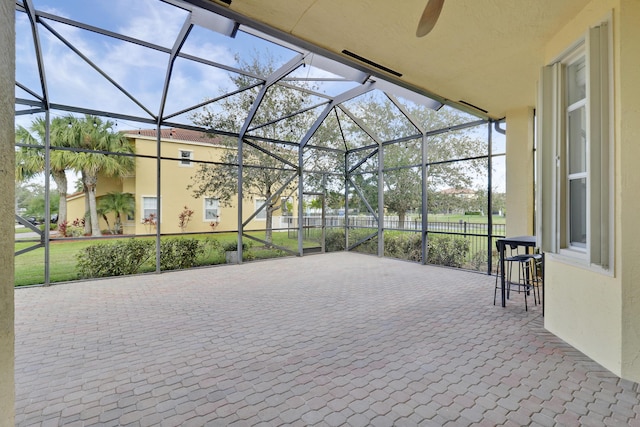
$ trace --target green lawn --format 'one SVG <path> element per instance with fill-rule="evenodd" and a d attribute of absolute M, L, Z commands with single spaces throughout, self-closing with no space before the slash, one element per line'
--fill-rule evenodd
<path fill-rule="evenodd" d="M 53 239 L 50 244 L 50 282 L 70 281 L 78 279 L 78 273 L 76 269 L 76 255 L 89 245 L 100 243 L 107 243 L 118 239 L 99 240 L 95 239 L 77 240 L 59 240 Z M 44 248 L 39 248 L 15 257 L 15 286 L 21 286 L 39 284 L 44 283 Z M 251 245 L 249 259 L 265 259 L 290 255 L 286 252 L 272 248 L 265 248 L 261 243 L 245 238 L 245 242 Z M 297 238 L 295 232 L 290 235 L 286 232 L 273 232 L 273 244 L 297 251 Z M 210 248 L 198 259 L 198 265 L 212 265 L 225 263 L 225 255 L 223 251 Z M 216 233 L 166 237 L 162 239 L 183 237 L 201 239 L 213 238 L 223 245 L 227 242 L 234 242 L 237 238 L 236 233 Z M 450 215 L 448 216 L 430 215 L 429 220 L 435 222 L 457 222 L 461 220 L 469 222 L 486 222 L 486 217 L 478 216 Z M 303 244 L 304 248 L 318 246 L 317 230 L 309 230 L 309 235 L 304 239 Z M 155 258 L 153 258 L 141 267 L 140 272 L 150 272 L 155 271 Z M 15 246 L 16 251 L 35 245 L 36 243 L 17 240 Z M 264 240 L 264 232 L 249 232 L 248 234 Z M 504 217 L 494 217 L 494 223 L 504 223 Z M 156 237 L 139 237 L 139 239 L 147 239 L 154 240 Z M 481 243 L 480 250 L 486 246 Z"/>
<path fill-rule="evenodd" d="M 111 242 L 118 239 L 99 240 L 95 239 L 59 241 L 55 239 L 50 242 L 50 282 L 57 282 L 75 280 L 79 277 L 76 268 L 76 255 L 83 249 L 90 245 Z M 15 286 L 22 286 L 44 283 L 44 248 L 39 248 L 15 257 Z M 245 238 L 245 242 L 250 242 L 250 253 L 254 259 L 263 259 L 284 256 L 288 256 L 286 252 L 271 248 L 266 248 L 260 243 Z M 223 251 L 208 249 L 198 260 L 198 265 L 209 265 L 225 263 L 225 255 Z M 216 234 L 176 236 L 174 238 L 180 237 L 201 239 L 214 238 L 222 245 L 227 242 L 234 242 L 237 238 L 236 233 L 220 233 Z M 288 237 L 287 233 L 279 233 L 273 232 L 273 239 L 274 244 L 297 251 L 297 239 Z M 155 271 L 155 257 L 141 267 L 141 272 Z M 36 243 L 16 241 L 15 250 L 17 251 L 34 245 Z M 264 232 L 252 232 L 248 234 L 264 240 Z M 314 242 L 310 240 L 305 240 L 304 247 L 315 246 Z M 147 239 L 154 240 L 154 237 L 140 237 L 140 239 Z"/>

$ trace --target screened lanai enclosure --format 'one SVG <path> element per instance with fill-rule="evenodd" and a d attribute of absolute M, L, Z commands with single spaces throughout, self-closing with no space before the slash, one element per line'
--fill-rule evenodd
<path fill-rule="evenodd" d="M 334 55 L 233 14 L 221 4 L 176 0 L 90 1 L 17 0 L 16 5 L 16 221 L 23 226 L 16 242 L 16 286 L 116 275 L 149 272 L 265 258 L 346 250 L 491 273 L 495 266 L 495 238 L 505 236 L 505 123 L 492 120 L 471 105 L 463 111 L 443 99 L 405 86 L 393 68 Z"/>

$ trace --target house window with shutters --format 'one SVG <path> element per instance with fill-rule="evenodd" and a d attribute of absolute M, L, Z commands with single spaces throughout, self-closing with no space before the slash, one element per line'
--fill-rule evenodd
<path fill-rule="evenodd" d="M 543 250 L 568 257 L 579 263 L 608 270 L 612 264 L 613 214 L 613 183 L 611 117 L 611 69 L 610 26 L 605 22 L 591 29 L 578 46 L 542 70 L 538 108 L 538 173 L 538 211 L 537 232 Z"/>

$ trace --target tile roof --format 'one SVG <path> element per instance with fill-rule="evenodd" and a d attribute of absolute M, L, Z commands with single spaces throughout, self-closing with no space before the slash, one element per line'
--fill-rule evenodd
<path fill-rule="evenodd" d="M 210 144 L 221 144 L 221 139 L 218 135 L 208 134 L 204 132 L 178 128 L 163 128 L 160 130 L 161 134 L 161 138 L 163 141 L 170 140 L 174 140 L 196 142 Z M 139 130 L 131 130 L 123 131 L 127 136 L 134 137 L 138 136 L 151 137 L 155 138 L 157 135 L 157 129 L 141 129 Z"/>

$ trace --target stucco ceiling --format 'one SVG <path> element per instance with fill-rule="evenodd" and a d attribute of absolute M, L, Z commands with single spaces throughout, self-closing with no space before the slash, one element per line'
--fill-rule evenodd
<path fill-rule="evenodd" d="M 353 1 L 337 0 L 232 0 L 229 6 L 218 0 L 205 0 L 238 14 L 346 58 L 342 51 L 346 50 L 402 74 L 398 79 L 403 83 L 456 102 L 461 100 L 487 111 L 490 117 L 501 118 L 511 109 L 535 105 L 535 84 L 542 61 L 544 43 L 587 4 L 589 0 L 445 0 L 441 15 L 433 31 L 422 39 L 415 36 L 416 27 L 427 0 L 406 0 L 398 1 L 364 0 Z M 376 70 L 378 74 L 387 75 L 384 71 Z"/>

